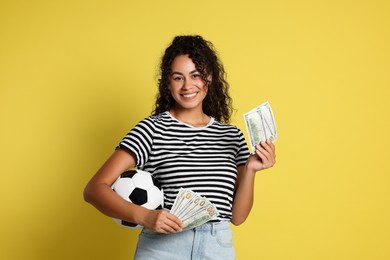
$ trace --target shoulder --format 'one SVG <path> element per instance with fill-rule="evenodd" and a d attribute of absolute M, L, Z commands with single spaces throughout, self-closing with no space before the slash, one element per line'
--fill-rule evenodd
<path fill-rule="evenodd" d="M 215 119 L 214 118 L 213 126 L 224 129 L 234 130 L 238 130 L 240 129 L 236 126 L 228 123 L 221 122 L 223 121 L 219 121 Z"/>
<path fill-rule="evenodd" d="M 137 124 L 135 128 L 145 128 L 149 130 L 150 132 L 161 131 L 163 132 L 171 128 L 171 126 L 175 123 L 172 118 L 167 111 L 163 113 L 154 115 L 151 115 L 143 119 Z"/>
<path fill-rule="evenodd" d="M 169 114 L 168 112 L 164 112 L 159 114 L 149 116 L 142 120 L 142 121 L 147 122 L 154 125 L 156 127 L 166 125 L 170 125 L 168 124 L 172 123 L 172 119 Z"/>
<path fill-rule="evenodd" d="M 212 127 L 221 131 L 228 133 L 235 134 L 239 136 L 243 133 L 242 132 L 237 126 L 226 123 L 216 120 L 214 120 L 214 124 L 213 122 Z"/>
<path fill-rule="evenodd" d="M 139 123 L 140 124 L 153 124 L 153 125 L 168 121 L 166 120 L 169 120 L 169 117 L 165 111 L 164 113 L 153 115 L 151 115 L 142 119 Z"/>

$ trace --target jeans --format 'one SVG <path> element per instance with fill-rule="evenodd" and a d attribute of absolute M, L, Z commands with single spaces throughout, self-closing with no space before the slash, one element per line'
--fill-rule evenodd
<path fill-rule="evenodd" d="M 153 259 L 164 260 L 191 260 L 215 260 L 220 259 L 226 260 L 235 259 L 235 252 L 232 240 L 233 235 L 230 226 L 230 222 L 226 221 L 223 221 L 219 223 L 206 223 L 193 229 L 178 233 L 164 234 L 158 233 L 145 229 L 144 228 L 140 234 L 134 259 L 139 260 L 149 260 Z"/>

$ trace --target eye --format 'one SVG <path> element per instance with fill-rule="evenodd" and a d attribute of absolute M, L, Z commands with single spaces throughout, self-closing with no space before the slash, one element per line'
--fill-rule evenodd
<path fill-rule="evenodd" d="M 172 80 L 173 78 L 173 81 L 182 81 L 184 78 L 180 76 L 173 76 Z"/>
<path fill-rule="evenodd" d="M 201 79 L 202 78 L 201 74 L 193 74 L 190 76 L 194 79 Z"/>

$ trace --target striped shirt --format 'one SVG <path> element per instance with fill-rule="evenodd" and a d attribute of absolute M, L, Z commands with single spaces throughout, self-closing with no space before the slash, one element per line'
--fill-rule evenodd
<path fill-rule="evenodd" d="M 146 118 L 141 121 L 123 138 L 118 147 L 132 152 L 136 157 L 138 169 L 150 172 L 160 183 L 164 192 L 164 207 L 170 209 L 180 188 L 188 188 L 208 198 L 217 208 L 219 212 L 218 220 L 230 220 L 232 216 L 232 206 L 238 166 L 245 164 L 249 155 L 249 151 L 243 133 L 237 127 L 220 122 L 212 118 L 206 126 L 198 128 L 191 126 L 176 119 L 168 112 Z"/>

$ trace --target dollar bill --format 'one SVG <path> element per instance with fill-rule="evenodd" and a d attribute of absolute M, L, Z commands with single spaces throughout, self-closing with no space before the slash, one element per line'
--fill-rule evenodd
<path fill-rule="evenodd" d="M 272 109 L 268 101 L 259 106 L 244 114 L 244 119 L 249 138 L 251 148 L 254 155 L 255 151 L 255 146 L 261 142 L 270 139 L 274 142 L 277 140 L 277 132 L 276 125 Z"/>
<path fill-rule="evenodd" d="M 202 197 L 198 194 L 196 194 L 191 204 L 192 204 L 188 209 L 185 215 L 181 218 L 183 222 L 185 222 L 191 219 L 197 218 L 198 217 L 202 214 L 208 215 L 212 218 L 215 217 L 213 213 L 217 212 L 215 206 L 209 201 L 206 198 Z"/>
<path fill-rule="evenodd" d="M 216 209 L 214 205 L 209 205 L 211 206 L 207 207 L 206 211 L 203 211 L 192 217 L 188 219 L 183 221 L 184 227 L 183 226 L 183 231 L 196 227 L 216 217 Z"/>
<path fill-rule="evenodd" d="M 172 207 L 171 208 L 170 212 L 176 215 L 178 211 L 181 207 L 181 205 L 185 199 L 186 190 L 182 188 L 181 187 L 176 197 Z"/>
<path fill-rule="evenodd" d="M 182 220 L 183 224 L 183 230 L 187 230 L 193 228 L 202 224 L 208 221 L 217 217 L 219 213 L 217 209 L 208 199 L 189 189 L 180 188 L 176 198 L 170 212 Z"/>
<path fill-rule="evenodd" d="M 175 213 L 175 214 L 178 218 L 182 219 L 187 216 L 188 212 L 190 212 L 193 206 L 193 203 L 195 199 L 196 195 L 193 191 L 189 190 L 186 190 L 182 196 L 181 203 L 177 209 L 177 210 Z"/>

